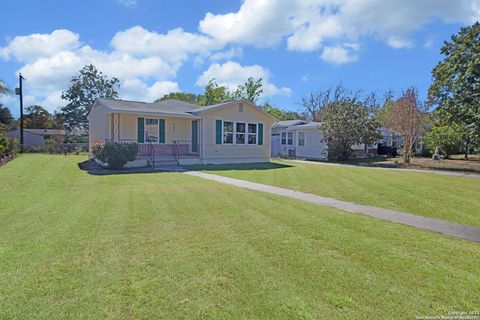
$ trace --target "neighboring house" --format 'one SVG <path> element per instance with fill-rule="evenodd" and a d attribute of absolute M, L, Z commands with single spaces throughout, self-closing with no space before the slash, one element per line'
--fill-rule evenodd
<path fill-rule="evenodd" d="M 139 166 L 146 165 L 151 161 L 167 161 L 173 157 L 179 164 L 189 164 L 266 162 L 270 160 L 270 131 L 271 125 L 276 119 L 247 100 L 234 101 L 208 106 L 200 106 L 173 99 L 151 103 L 100 98 L 96 100 L 88 116 L 89 124 L 89 144 L 111 141 L 122 143 L 139 143 L 139 150 L 137 161 L 132 165 Z"/>
<path fill-rule="evenodd" d="M 309 122 L 302 120 L 288 120 L 286 121 L 279 121 L 272 126 L 272 156 L 304 158 L 306 159 L 323 160 L 327 159 L 327 146 L 323 135 L 320 129 L 320 123 L 316 122 Z"/>
<path fill-rule="evenodd" d="M 65 130 L 57 129 L 24 129 L 24 146 L 30 146 L 34 147 L 41 146 L 45 145 L 45 141 L 49 139 L 57 143 L 63 143 L 65 139 L 66 135 Z M 16 129 L 7 133 L 7 137 L 11 139 L 14 138 L 20 142 L 20 130 Z"/>
<path fill-rule="evenodd" d="M 385 128 L 380 128 L 379 131 L 380 137 L 377 141 L 379 148 L 383 147 L 394 148 L 398 150 L 402 149 L 403 143 L 403 139 L 399 133 L 389 129 Z M 424 154 L 426 150 L 425 149 L 425 145 L 423 141 L 423 136 L 419 136 L 416 141 L 414 147 L 415 154 L 420 155 Z"/>

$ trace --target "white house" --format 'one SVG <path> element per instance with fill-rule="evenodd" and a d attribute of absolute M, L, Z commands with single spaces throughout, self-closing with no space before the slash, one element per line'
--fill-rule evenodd
<path fill-rule="evenodd" d="M 272 126 L 272 156 L 283 156 L 310 159 L 319 160 L 324 160 L 327 158 L 328 150 L 323 134 L 320 129 L 320 123 L 316 122 L 309 122 L 302 120 L 289 120 L 285 121 L 279 121 Z"/>

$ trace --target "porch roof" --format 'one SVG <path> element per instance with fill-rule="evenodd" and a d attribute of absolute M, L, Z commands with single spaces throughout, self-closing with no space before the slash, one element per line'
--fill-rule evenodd
<path fill-rule="evenodd" d="M 102 106 L 111 111 L 112 112 L 117 112 L 133 114 L 142 114 L 177 117 L 185 117 L 197 119 L 199 117 L 191 113 L 200 106 L 173 99 L 151 103 L 134 101 L 123 100 L 103 98 L 99 98 L 95 103 L 94 107 L 98 106 Z"/>

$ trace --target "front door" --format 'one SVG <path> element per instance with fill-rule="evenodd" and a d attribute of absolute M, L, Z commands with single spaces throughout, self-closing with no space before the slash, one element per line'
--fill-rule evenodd
<path fill-rule="evenodd" d="M 191 151 L 194 153 L 198 152 L 198 120 L 192 120 L 191 127 Z"/>

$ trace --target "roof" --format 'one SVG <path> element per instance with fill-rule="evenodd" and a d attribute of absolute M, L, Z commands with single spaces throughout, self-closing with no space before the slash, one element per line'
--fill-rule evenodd
<path fill-rule="evenodd" d="M 44 136 L 47 135 L 66 135 L 66 131 L 62 129 L 24 129 L 24 132 L 27 132 L 32 134 Z M 16 130 L 12 130 L 11 132 L 20 131 L 19 129 L 14 129 Z"/>
<path fill-rule="evenodd" d="M 144 102 L 123 100 L 106 98 L 100 98 L 95 101 L 95 103 L 93 107 L 101 105 L 113 111 L 128 113 L 139 113 L 181 117 L 198 118 L 203 113 L 224 107 L 231 104 L 238 103 L 247 103 L 261 112 L 274 119 L 276 119 L 271 115 L 247 100 L 236 100 L 208 106 L 200 106 L 175 99 L 171 99 L 150 103 Z"/>
<path fill-rule="evenodd" d="M 294 126 L 291 126 L 295 129 L 307 129 L 316 128 L 320 128 L 321 123 L 319 122 L 312 122 L 314 121 Z"/>
<path fill-rule="evenodd" d="M 102 105 L 114 111 L 137 113 L 150 113 L 181 116 L 188 117 L 193 117 L 192 111 L 200 107 L 197 105 L 174 99 L 165 100 L 151 103 L 135 101 L 124 100 L 104 98 L 100 98 L 96 100 L 95 105 Z"/>
<path fill-rule="evenodd" d="M 295 120 L 291 120 L 279 121 L 276 123 L 275 122 L 275 127 L 286 127 L 299 125 L 307 123 L 306 121 L 299 119 Z"/>

